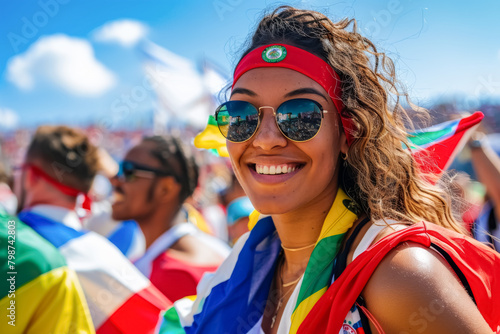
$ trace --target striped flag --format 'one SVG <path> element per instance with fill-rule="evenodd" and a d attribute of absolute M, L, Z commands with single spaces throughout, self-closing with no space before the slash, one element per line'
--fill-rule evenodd
<path fill-rule="evenodd" d="M 442 123 L 431 127 L 422 129 L 416 132 L 410 134 L 408 138 L 413 145 L 413 154 L 422 171 L 427 174 L 439 175 L 449 167 L 455 157 L 461 150 L 484 116 L 482 112 L 476 112 L 469 116 L 459 119 Z"/>
<path fill-rule="evenodd" d="M 29 211 L 24 211 L 19 214 L 19 218 L 54 245 L 65 258 L 68 266 L 76 272 L 83 289 L 97 333 L 135 333 L 153 333 L 158 323 L 162 311 L 171 305 L 167 298 L 151 284 L 123 255 L 119 250 L 103 237 L 93 232 L 79 231 Z"/>
<path fill-rule="evenodd" d="M 236 243 L 230 255 L 214 274 L 205 275 L 197 288 L 197 298 L 184 298 L 174 303 L 175 307 L 166 311 L 160 334 L 187 333 L 260 333 L 260 323 L 270 291 L 271 285 L 281 248 L 281 243 L 275 233 L 275 227 L 271 217 L 255 214 L 251 214 L 250 221 L 251 232 L 244 234 Z M 282 319 L 279 325 L 278 333 L 295 333 L 312 308 L 326 291 L 333 277 L 333 260 L 339 250 L 344 235 L 357 218 L 358 207 L 340 188 L 334 202 L 326 218 L 321 232 L 303 276 L 299 281 L 285 307 Z"/>
<path fill-rule="evenodd" d="M 12 217 L 0 212 L 0 266 L 2 274 L 0 281 L 0 307 L 3 315 L 0 324 L 0 333 L 29 333 L 33 334 L 42 333 L 95 333 L 85 297 L 75 272 L 68 268 L 64 259 L 55 247 L 22 222 Z"/>

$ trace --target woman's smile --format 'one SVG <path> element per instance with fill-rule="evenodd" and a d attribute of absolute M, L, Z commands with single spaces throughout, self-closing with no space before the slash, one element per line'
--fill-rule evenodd
<path fill-rule="evenodd" d="M 341 149 L 348 150 L 343 132 L 339 126 L 339 120 L 336 112 L 325 114 L 319 131 L 315 137 L 307 141 L 297 142 L 286 138 L 277 127 L 272 108 L 261 111 L 259 127 L 250 139 L 242 143 L 226 142 L 230 154 L 235 173 L 254 206 L 260 213 L 277 214 L 294 211 L 312 201 L 323 204 L 325 211 L 329 208 L 335 196 L 338 176 L 338 160 Z M 286 68 L 257 68 L 249 71 L 241 76 L 235 85 L 231 99 L 249 102 L 255 106 L 269 106 L 276 108 L 284 102 L 294 98 L 312 99 L 327 110 L 337 110 L 325 90 L 316 82 L 303 74 Z"/>

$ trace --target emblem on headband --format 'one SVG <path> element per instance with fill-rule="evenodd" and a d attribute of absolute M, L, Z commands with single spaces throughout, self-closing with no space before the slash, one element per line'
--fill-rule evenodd
<path fill-rule="evenodd" d="M 286 57 L 287 53 L 287 51 L 285 47 L 278 45 L 268 46 L 263 52 L 262 55 L 263 60 L 270 63 L 280 62 L 281 61 Z"/>

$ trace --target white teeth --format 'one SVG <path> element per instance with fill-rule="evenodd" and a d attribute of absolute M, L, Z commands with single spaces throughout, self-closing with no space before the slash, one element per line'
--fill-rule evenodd
<path fill-rule="evenodd" d="M 296 170 L 297 166 L 283 165 L 270 165 L 272 166 L 264 165 L 257 165 L 256 164 L 255 169 L 258 174 L 270 175 L 283 174 L 290 173 Z"/>

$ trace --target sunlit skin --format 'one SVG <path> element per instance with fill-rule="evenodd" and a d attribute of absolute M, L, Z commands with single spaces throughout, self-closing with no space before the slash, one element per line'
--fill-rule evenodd
<path fill-rule="evenodd" d="M 231 100 L 245 100 L 256 106 L 270 106 L 276 108 L 285 101 L 294 98 L 307 98 L 317 101 L 329 112 L 325 114 L 320 131 L 313 139 L 300 143 L 289 140 L 283 136 L 277 127 L 271 109 L 263 109 L 259 128 L 254 136 L 244 143 L 235 143 L 227 142 L 228 151 L 237 177 L 256 210 L 264 214 L 271 214 L 279 232 L 284 232 L 282 241 L 292 247 L 299 247 L 314 241 L 319 234 L 324 219 L 334 200 L 338 185 L 338 175 L 339 153 L 348 151 L 345 136 L 339 126 L 339 118 L 334 105 L 327 93 L 317 82 L 300 73 L 286 68 L 258 68 L 246 72 L 235 84 Z M 298 167 L 294 173 L 282 175 L 256 175 L 255 165 L 279 165 L 281 164 L 291 164 Z M 313 89 L 319 93 L 293 93 L 304 88 Z M 286 235 L 286 230 L 294 231 L 289 241 Z"/>
<path fill-rule="evenodd" d="M 242 75 L 233 88 L 231 99 L 248 101 L 257 107 L 270 106 L 276 109 L 284 101 L 295 98 L 307 98 L 317 101 L 327 112 L 324 117 L 321 128 L 317 135 L 309 141 L 298 143 L 290 140 L 283 136 L 277 127 L 272 110 L 268 108 L 262 110 L 261 123 L 255 135 L 244 143 L 236 143 L 226 142 L 235 174 L 256 210 L 262 213 L 271 215 L 283 245 L 287 247 L 296 248 L 314 243 L 318 237 L 327 214 L 335 198 L 338 186 L 339 164 L 339 154 L 348 151 L 345 136 L 340 126 L 339 116 L 331 99 L 323 88 L 313 80 L 298 72 L 284 68 L 257 68 L 249 71 Z M 309 248 L 303 251 L 293 252 L 285 251 L 285 261 L 282 278 L 284 282 L 293 281 L 303 274 L 313 248 Z M 284 164 L 296 166 L 295 172 L 282 175 L 258 175 L 255 171 L 255 165 L 281 165 Z M 269 328 L 270 316 L 264 316 L 263 328 Z M 276 321 L 280 320 L 283 309 L 280 309 Z"/>

